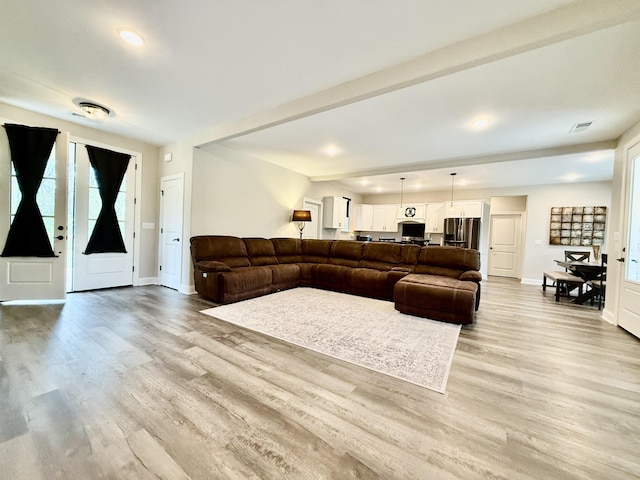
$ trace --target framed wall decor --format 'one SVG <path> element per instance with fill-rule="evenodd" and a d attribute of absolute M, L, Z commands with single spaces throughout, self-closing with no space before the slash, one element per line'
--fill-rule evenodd
<path fill-rule="evenodd" d="M 606 219 L 606 207 L 602 206 L 592 206 L 588 207 L 552 207 L 550 218 L 550 245 L 583 246 L 601 245 L 604 243 Z"/>

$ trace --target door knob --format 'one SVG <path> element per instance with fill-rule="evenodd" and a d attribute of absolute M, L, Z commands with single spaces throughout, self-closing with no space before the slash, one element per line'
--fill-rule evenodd
<path fill-rule="evenodd" d="M 171 241 L 179 241 L 179 238 L 175 238 Z"/>

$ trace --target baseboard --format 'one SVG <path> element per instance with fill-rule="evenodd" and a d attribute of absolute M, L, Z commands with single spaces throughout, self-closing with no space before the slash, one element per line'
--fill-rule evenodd
<path fill-rule="evenodd" d="M 542 285 L 542 281 L 541 279 L 523 278 L 520 281 L 520 283 L 530 285 L 535 285 L 540 286 Z"/>
<path fill-rule="evenodd" d="M 158 277 L 140 277 L 137 282 L 135 286 L 152 285 L 157 285 L 158 283 Z"/>
<path fill-rule="evenodd" d="M 194 285 L 188 284 L 181 284 L 179 290 L 178 289 L 179 292 L 184 294 L 191 295 L 196 294 L 195 290 Z"/>
<path fill-rule="evenodd" d="M 616 317 L 613 311 L 612 311 L 605 308 L 602 311 L 602 318 L 609 323 L 613 325 L 618 325 L 618 322 Z"/>

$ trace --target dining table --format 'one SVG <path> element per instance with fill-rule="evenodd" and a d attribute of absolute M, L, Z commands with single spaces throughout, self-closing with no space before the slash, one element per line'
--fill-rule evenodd
<path fill-rule="evenodd" d="M 568 270 L 573 274 L 585 280 L 585 282 L 598 279 L 601 275 L 605 274 L 607 267 L 600 262 L 585 261 L 555 260 L 558 265 Z M 593 288 L 587 291 L 585 288 L 582 293 L 572 300 L 573 303 L 580 304 L 590 301 L 594 294 Z"/>

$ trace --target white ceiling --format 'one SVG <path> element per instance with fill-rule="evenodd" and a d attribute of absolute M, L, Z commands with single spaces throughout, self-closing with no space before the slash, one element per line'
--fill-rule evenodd
<path fill-rule="evenodd" d="M 611 2 L 630 11 L 620 19 L 555 38 L 551 35 L 567 15 L 578 23 L 610 2 L 594 0 L 423 0 L 396 2 L 381 0 L 281 0 L 233 2 L 217 0 L 84 1 L 2 0 L 0 22 L 0 102 L 159 145 L 171 143 L 191 135 L 234 124 L 341 86 L 388 71 L 402 72 L 402 64 L 442 49 L 482 42 L 483 37 L 543 14 L 540 24 L 551 32 L 545 41 L 493 59 L 482 59 L 410 86 L 395 85 L 379 96 L 356 91 L 335 109 L 328 106 L 315 115 L 299 114 L 291 121 L 243 135 L 239 127 L 221 143 L 319 180 L 337 180 L 356 193 L 399 192 L 399 176 L 430 190 L 448 188 L 450 171 L 457 171 L 456 185 L 466 183 L 474 188 L 545 183 L 573 174 L 580 182 L 612 178 L 612 153 L 596 162 L 590 152 L 610 148 L 615 140 L 640 118 L 640 10 L 633 0 Z M 78 116 L 77 100 L 89 100 L 109 107 L 114 114 L 101 124 Z M 135 49 L 121 42 L 115 30 L 124 26 L 136 29 L 146 40 L 145 46 Z M 469 130 L 469 123 L 477 114 L 491 117 L 490 127 L 482 131 Z M 592 126 L 582 133 L 568 133 L 574 123 L 593 121 Z M 515 32 L 492 38 L 494 46 L 519 38 Z M 333 158 L 321 152 L 330 143 L 342 151 Z M 522 36 L 532 35 L 535 28 L 522 28 Z"/>

